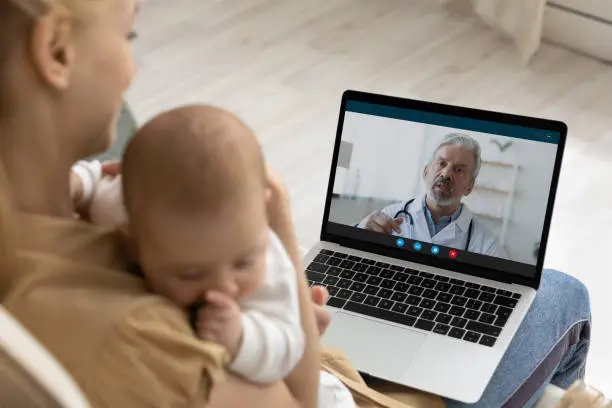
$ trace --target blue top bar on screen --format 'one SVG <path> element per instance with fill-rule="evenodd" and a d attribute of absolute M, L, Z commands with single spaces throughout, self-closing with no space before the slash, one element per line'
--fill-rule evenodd
<path fill-rule="evenodd" d="M 557 132 L 534 128 L 476 119 L 429 112 L 368 103 L 359 101 L 349 100 L 346 105 L 346 110 L 352 112 L 409 121 L 485 133 L 555 144 L 559 143 L 560 134 Z"/>

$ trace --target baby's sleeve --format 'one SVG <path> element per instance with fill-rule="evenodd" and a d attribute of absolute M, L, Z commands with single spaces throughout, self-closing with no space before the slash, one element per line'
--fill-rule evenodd
<path fill-rule="evenodd" d="M 254 382 L 263 383 L 273 382 L 285 378 L 300 360 L 304 350 L 304 336 L 301 325 L 297 287 L 296 271 L 280 240 L 274 233 L 270 231 L 266 276 L 260 288 L 246 301 L 241 304 L 243 333 L 241 346 L 236 356 L 230 365 L 230 369 Z"/>
<path fill-rule="evenodd" d="M 81 180 L 83 189 L 81 198 L 77 205 L 78 209 L 88 209 L 90 205 L 96 189 L 102 177 L 102 167 L 101 162 L 96 160 L 90 161 L 86 161 L 82 160 L 73 165 L 71 169 L 74 174 Z"/>

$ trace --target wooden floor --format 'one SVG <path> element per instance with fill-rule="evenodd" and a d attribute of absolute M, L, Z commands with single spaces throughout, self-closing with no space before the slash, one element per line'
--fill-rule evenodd
<path fill-rule="evenodd" d="M 560 119 L 568 123 L 570 131 L 546 263 L 581 278 L 592 293 L 594 326 L 588 380 L 612 395 L 612 307 L 609 301 L 612 271 L 608 256 L 612 251 L 612 237 L 607 235 L 607 226 L 612 227 L 612 68 L 552 45 L 545 45 L 529 67 L 524 67 L 512 45 L 471 18 L 447 15 L 428 0 L 319 0 L 297 1 L 275 0 L 147 0 L 136 23 L 139 37 L 134 45 L 140 70 L 127 98 L 141 122 L 162 109 L 190 102 L 212 103 L 231 110 L 243 117 L 258 133 L 270 164 L 283 176 L 290 189 L 295 220 L 301 244 L 310 245 L 318 238 L 341 91 L 351 88 L 442 102 Z"/>

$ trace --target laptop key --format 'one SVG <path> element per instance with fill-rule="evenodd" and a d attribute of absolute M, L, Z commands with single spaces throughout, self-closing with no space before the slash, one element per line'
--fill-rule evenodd
<path fill-rule="evenodd" d="M 378 305 L 381 299 L 377 297 L 373 296 L 368 296 L 363 303 L 370 306 L 374 306 L 374 307 Z"/>
<path fill-rule="evenodd" d="M 502 306 L 513 308 L 517 305 L 518 301 L 518 300 L 503 296 L 499 295 L 494 299 L 493 303 Z"/>
<path fill-rule="evenodd" d="M 330 257 L 330 256 L 322 254 L 318 254 L 313 260 L 313 262 L 324 264 L 325 264 Z"/>
<path fill-rule="evenodd" d="M 308 270 L 316 272 L 323 273 L 330 267 L 328 266 L 320 263 L 314 262 L 312 262 L 308 265 L 307 270 Z"/>
<path fill-rule="evenodd" d="M 445 324 L 449 324 L 451 322 L 452 318 L 453 317 L 447 314 L 439 313 L 435 320 L 437 322 Z"/>
<path fill-rule="evenodd" d="M 383 288 L 389 289 L 393 289 L 396 283 L 395 281 L 388 279 L 384 279 L 380 284 L 379 286 Z"/>
<path fill-rule="evenodd" d="M 455 285 L 450 288 L 449 293 L 456 295 L 461 295 L 465 292 L 466 288 L 461 286 L 460 286 Z"/>
<path fill-rule="evenodd" d="M 510 317 L 504 316 L 498 316 L 493 324 L 496 326 L 503 328 L 506 324 L 509 318 Z"/>
<path fill-rule="evenodd" d="M 424 288 L 416 286 L 413 285 L 408 291 L 410 294 L 419 296 L 423 293 L 424 289 Z"/>
<path fill-rule="evenodd" d="M 380 298 L 390 299 L 393 294 L 393 291 L 389 289 L 381 288 L 377 294 L 377 296 L 382 297 Z"/>
<path fill-rule="evenodd" d="M 342 259 L 334 257 L 328 258 L 327 265 L 332 266 L 339 266 L 342 261 Z"/>
<path fill-rule="evenodd" d="M 381 262 L 376 262 L 376 266 L 384 268 L 389 268 L 390 266 L 390 264 L 389 263 Z"/>
<path fill-rule="evenodd" d="M 434 277 L 434 274 L 429 273 L 425 272 L 421 272 L 420 271 L 419 276 L 426 278 L 429 278 L 430 279 Z"/>
<path fill-rule="evenodd" d="M 379 289 L 377 286 L 370 285 L 366 285 L 366 288 L 362 291 L 365 293 L 369 295 L 374 295 L 378 293 Z"/>
<path fill-rule="evenodd" d="M 451 303 L 450 302 L 453 296 L 451 294 L 445 293 L 440 293 L 436 299 L 436 300 L 447 303 Z"/>
<path fill-rule="evenodd" d="M 383 269 L 379 275 L 381 277 L 385 279 L 389 279 L 393 277 L 395 273 L 395 272 L 389 269 Z"/>
<path fill-rule="evenodd" d="M 422 296 L 427 298 L 430 299 L 435 299 L 438 295 L 439 292 L 435 290 L 431 289 L 427 289 L 423 292 Z"/>
<path fill-rule="evenodd" d="M 381 278 L 377 276 L 370 276 L 367 281 L 367 283 L 373 285 L 377 286 L 381 284 L 382 278 Z"/>
<path fill-rule="evenodd" d="M 461 286 L 466 284 L 467 283 L 461 280 L 455 279 L 450 279 L 450 282 L 451 284 Z"/>
<path fill-rule="evenodd" d="M 361 292 L 365 289 L 366 285 L 362 283 L 357 282 L 353 282 L 350 288 L 352 290 L 356 292 Z"/>
<path fill-rule="evenodd" d="M 334 286 L 327 286 L 326 288 L 328 292 L 331 297 L 335 296 L 340 289 Z"/>
<path fill-rule="evenodd" d="M 410 305 L 416 305 L 420 304 L 422 298 L 418 296 L 414 295 L 409 295 L 405 302 L 406 303 Z"/>
<path fill-rule="evenodd" d="M 441 302 L 439 302 L 435 305 L 434 309 L 435 311 L 445 313 L 449 310 L 451 306 L 449 304 Z"/>
<path fill-rule="evenodd" d="M 429 310 L 424 310 L 421 316 L 421 318 L 434 321 L 436 318 L 437 317 L 437 313 L 433 311 Z"/>
<path fill-rule="evenodd" d="M 519 299 L 521 298 L 521 294 L 517 293 L 513 293 L 512 296 L 513 299 Z"/>
<path fill-rule="evenodd" d="M 323 281 L 324 284 L 335 285 L 339 280 L 339 278 L 334 276 L 326 276 L 324 280 Z"/>
<path fill-rule="evenodd" d="M 361 263 L 363 263 L 367 265 L 375 265 L 376 262 L 373 260 L 364 258 L 364 259 L 361 260 Z"/>
<path fill-rule="evenodd" d="M 386 299 L 382 299 L 378 305 L 378 307 L 383 309 L 390 310 L 394 304 L 394 302 Z"/>
<path fill-rule="evenodd" d="M 420 304 L 420 306 L 426 309 L 433 309 L 436 303 L 436 301 L 424 297 Z"/>
<path fill-rule="evenodd" d="M 512 292 L 505 290 L 499 289 L 495 292 L 499 295 L 507 297 L 512 297 Z"/>
<path fill-rule="evenodd" d="M 422 313 L 423 309 L 419 307 L 415 306 L 410 306 L 406 312 L 406 314 L 408 314 L 417 317 Z"/>
<path fill-rule="evenodd" d="M 454 296 L 450 303 L 457 306 L 461 306 L 463 307 L 467 303 L 468 299 L 464 297 L 460 296 Z"/>
<path fill-rule="evenodd" d="M 356 256 L 352 255 L 348 257 L 348 261 L 349 260 L 357 262 L 360 262 L 362 259 L 363 258 Z"/>
<path fill-rule="evenodd" d="M 459 339 L 461 339 L 464 335 L 466 331 L 462 329 L 454 327 L 452 328 L 451 328 L 448 334 L 448 336 Z"/>
<path fill-rule="evenodd" d="M 350 301 L 345 305 L 344 310 L 355 312 L 361 314 L 368 316 L 377 318 L 388 321 L 408 326 L 413 326 L 416 321 L 416 318 L 411 316 L 373 307 L 366 305 Z"/>
<path fill-rule="evenodd" d="M 495 337 L 499 336 L 501 332 L 501 328 L 486 324 L 478 322 L 473 321 L 469 321 L 466 327 L 466 329 Z"/>
<path fill-rule="evenodd" d="M 365 264 L 361 263 L 356 263 L 353 267 L 352 269 L 353 271 L 361 273 L 366 272 L 369 266 Z"/>
<path fill-rule="evenodd" d="M 323 249 L 318 253 L 328 255 L 333 255 L 334 253 L 335 252 L 325 249 Z"/>
<path fill-rule="evenodd" d="M 468 289 L 464 292 L 463 296 L 464 296 L 471 299 L 478 299 L 479 296 L 481 292 L 479 290 L 473 289 Z"/>
<path fill-rule="evenodd" d="M 437 324 L 436 324 L 433 330 L 434 333 L 445 335 L 449 332 L 450 328 L 450 326 L 439 323 Z"/>
<path fill-rule="evenodd" d="M 488 313 L 493 314 L 497 310 L 497 306 L 489 303 L 484 303 L 481 308 L 481 311 L 485 313 Z"/>
<path fill-rule="evenodd" d="M 394 292 L 391 298 L 391 300 L 399 302 L 404 302 L 406 299 L 408 295 L 404 294 L 406 293 L 397 292 L 398 291 Z"/>
<path fill-rule="evenodd" d="M 423 330 L 430 331 L 434 328 L 435 323 L 432 321 L 421 319 L 420 319 L 415 323 L 414 327 L 418 328 Z"/>
<path fill-rule="evenodd" d="M 465 312 L 464 316 L 465 318 L 473 320 L 477 320 L 480 314 L 480 312 L 473 310 L 469 309 Z"/>
<path fill-rule="evenodd" d="M 356 273 L 352 280 L 363 283 L 367 281 L 368 277 L 368 275 L 363 273 Z"/>
<path fill-rule="evenodd" d="M 421 282 L 420 286 L 427 288 L 432 289 L 436 286 L 436 281 L 432 279 L 425 279 Z"/>
<path fill-rule="evenodd" d="M 450 278 L 439 275 L 437 275 L 433 278 L 436 280 L 442 282 L 449 282 Z"/>
<path fill-rule="evenodd" d="M 409 275 L 406 274 L 402 272 L 398 272 L 394 275 L 393 279 L 399 282 L 405 283 L 407 280 Z"/>
<path fill-rule="evenodd" d="M 468 331 L 465 335 L 463 339 L 469 342 L 473 342 L 474 343 L 478 342 L 479 338 L 480 338 L 480 334 L 474 332 Z"/>
<path fill-rule="evenodd" d="M 466 306 L 467 308 L 472 309 L 477 311 L 481 308 L 483 304 L 481 301 L 471 299 L 467 302 Z"/>
<path fill-rule="evenodd" d="M 465 308 L 457 306 L 452 306 L 448 313 L 454 316 L 462 316 L 466 310 Z"/>
<path fill-rule="evenodd" d="M 408 307 L 406 304 L 399 303 L 395 303 L 392 308 L 392 312 L 393 311 L 400 313 L 405 313 Z"/>
<path fill-rule="evenodd" d="M 473 283 L 469 282 L 466 282 L 464 286 L 467 288 L 474 289 L 480 289 L 480 285 L 478 284 Z"/>
<path fill-rule="evenodd" d="M 402 272 L 405 268 L 401 266 L 395 265 L 391 265 L 390 268 L 391 270 L 399 272 Z"/>
<path fill-rule="evenodd" d="M 338 308 L 342 308 L 346 303 L 346 300 L 340 298 L 334 297 L 330 297 L 326 305 L 332 307 Z"/>
<path fill-rule="evenodd" d="M 493 347 L 496 341 L 497 340 L 493 337 L 484 335 L 480 338 L 479 344 L 490 347 Z"/>
<path fill-rule="evenodd" d="M 352 281 L 347 279 L 340 279 L 336 285 L 337 286 L 342 289 L 347 289 L 352 285 Z"/>
<path fill-rule="evenodd" d="M 495 322 L 496 318 L 496 316 L 491 314 L 483 313 L 478 320 L 480 322 L 488 324 L 492 324 Z"/>
<path fill-rule="evenodd" d="M 366 299 L 366 295 L 362 293 L 353 293 L 350 298 L 350 300 L 356 302 L 360 303 L 362 302 Z"/>
<path fill-rule="evenodd" d="M 346 270 L 346 269 L 342 271 L 340 275 L 341 278 L 349 279 L 353 279 L 354 275 L 355 277 L 355 272 L 348 270 Z"/>
<path fill-rule="evenodd" d="M 492 293 L 494 294 L 496 291 L 496 289 L 494 288 L 482 285 L 480 288 L 481 291 L 485 292 Z"/>
<path fill-rule="evenodd" d="M 343 253 L 339 252 L 335 252 L 334 255 L 335 257 L 343 259 L 347 259 L 348 258 L 348 254 Z"/>
<path fill-rule="evenodd" d="M 440 282 L 435 286 L 436 291 L 437 290 L 443 292 L 447 292 L 452 286 L 450 283 Z"/>
<path fill-rule="evenodd" d="M 478 299 L 485 302 L 491 302 L 495 299 L 495 295 L 490 293 L 484 292 L 482 292 L 479 297 Z"/>
<path fill-rule="evenodd" d="M 503 316 L 508 317 L 511 315 L 512 311 L 512 309 L 501 306 L 500 305 L 495 313 L 498 316 Z"/>
<path fill-rule="evenodd" d="M 406 293 L 409 289 L 410 285 L 405 283 L 404 283 L 399 282 L 395 284 L 394 289 L 394 290 L 399 292 Z"/>
<path fill-rule="evenodd" d="M 451 322 L 451 325 L 455 327 L 461 328 L 465 327 L 468 321 L 467 319 L 462 318 L 458 317 L 454 317 Z"/>
<path fill-rule="evenodd" d="M 337 267 L 330 267 L 325 274 L 333 276 L 338 276 L 342 273 L 342 269 L 341 269 Z"/>
<path fill-rule="evenodd" d="M 347 289 L 342 289 L 338 291 L 337 296 L 338 297 L 344 299 L 348 299 L 351 297 L 352 293 L 353 292 Z"/>
<path fill-rule="evenodd" d="M 382 269 L 378 267 L 374 266 L 370 266 L 367 271 L 368 274 L 373 276 L 377 276 L 381 271 Z"/>
<path fill-rule="evenodd" d="M 307 278 L 311 281 L 316 283 L 320 283 L 323 282 L 326 276 L 322 273 L 315 272 L 313 271 L 307 270 L 306 272 Z"/>
<path fill-rule="evenodd" d="M 407 282 L 413 285 L 418 285 L 422 282 L 423 278 L 413 275 L 412 276 L 411 275 L 407 281 Z"/>

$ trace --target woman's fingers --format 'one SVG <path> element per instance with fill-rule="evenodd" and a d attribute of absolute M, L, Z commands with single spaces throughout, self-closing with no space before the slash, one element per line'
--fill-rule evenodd
<path fill-rule="evenodd" d="M 313 306 L 315 317 L 315 319 L 319 333 L 319 336 L 323 334 L 329 325 L 331 318 L 329 312 L 325 309 L 323 307 L 326 303 L 329 296 L 327 289 L 321 286 L 313 286 L 311 289 L 311 297 L 313 301 Z"/>

